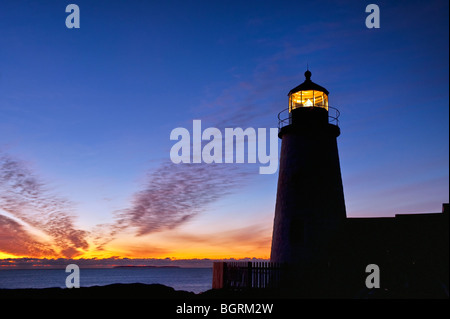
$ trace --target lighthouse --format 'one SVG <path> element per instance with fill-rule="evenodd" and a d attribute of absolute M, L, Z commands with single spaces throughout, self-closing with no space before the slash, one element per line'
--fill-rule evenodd
<path fill-rule="evenodd" d="M 281 140 L 281 149 L 270 262 L 215 262 L 213 268 L 213 289 L 225 288 L 231 290 L 233 294 L 238 290 L 249 288 L 245 296 L 255 288 L 267 288 L 267 296 L 293 298 L 448 298 L 449 240 L 448 203 L 443 205 L 442 213 L 420 214 L 397 214 L 393 217 L 357 218 L 347 218 L 337 142 L 340 135 L 339 120 L 339 111 L 330 105 L 328 90 L 311 81 L 311 72 L 307 69 L 304 82 L 288 92 L 288 107 L 278 114 L 278 136 Z"/>
<path fill-rule="evenodd" d="M 278 137 L 282 140 L 275 212 L 271 252 L 271 261 L 282 263 L 293 266 L 307 266 L 312 263 L 327 257 L 328 251 L 332 245 L 334 237 L 346 219 L 346 213 L 337 142 L 340 131 L 338 119 L 339 111 L 329 105 L 329 92 L 323 87 L 311 81 L 311 73 L 308 69 L 305 73 L 305 81 L 293 89 L 288 93 L 289 101 L 288 108 L 279 113 L 279 132 Z"/>

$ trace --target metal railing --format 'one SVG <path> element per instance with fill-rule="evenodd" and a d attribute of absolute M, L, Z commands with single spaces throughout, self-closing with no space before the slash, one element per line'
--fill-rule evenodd
<path fill-rule="evenodd" d="M 287 108 L 278 113 L 278 127 L 279 131 L 282 127 L 292 124 L 292 119 L 290 111 L 289 113 L 289 108 Z M 330 106 L 328 108 L 328 122 L 339 127 L 339 121 L 340 113 L 338 109 Z"/>

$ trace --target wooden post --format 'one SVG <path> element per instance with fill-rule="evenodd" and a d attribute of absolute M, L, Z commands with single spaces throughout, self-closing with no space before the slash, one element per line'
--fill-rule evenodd
<path fill-rule="evenodd" d="M 219 289 L 224 288 L 224 286 L 226 282 L 226 277 L 225 279 L 226 273 L 226 268 L 227 266 L 225 262 L 214 262 L 213 265 L 213 278 L 212 289 Z"/>
<path fill-rule="evenodd" d="M 248 262 L 247 265 L 247 288 L 252 288 L 252 262 Z"/>

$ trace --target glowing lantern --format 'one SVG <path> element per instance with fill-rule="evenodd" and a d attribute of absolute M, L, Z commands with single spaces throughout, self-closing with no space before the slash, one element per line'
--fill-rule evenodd
<path fill-rule="evenodd" d="M 328 112 L 328 96 L 329 92 L 323 87 L 311 81 L 311 73 L 308 69 L 305 73 L 305 81 L 301 84 L 290 91 L 288 95 L 289 97 L 289 112 L 297 108 L 302 107 L 318 107 L 325 108 Z"/>

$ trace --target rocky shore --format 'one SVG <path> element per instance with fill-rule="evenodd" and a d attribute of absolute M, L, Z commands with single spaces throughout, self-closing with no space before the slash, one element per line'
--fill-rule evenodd
<path fill-rule="evenodd" d="M 114 284 L 102 286 L 98 286 L 75 288 L 52 288 L 30 289 L 0 289 L 0 300 L 5 299 L 137 299 L 184 300 L 193 300 L 241 298 L 271 298 L 277 295 L 274 291 L 244 291 L 210 290 L 197 294 L 188 291 L 176 290 L 174 288 L 159 284 L 145 284 L 135 283 L 133 284 Z"/>
<path fill-rule="evenodd" d="M 263 300 L 276 300 L 287 299 L 291 300 L 308 299 L 414 299 L 448 299 L 448 295 L 443 290 L 419 291 L 412 290 L 398 291 L 390 291 L 383 289 L 362 290 L 356 294 L 343 291 L 341 294 L 326 294 L 323 292 L 305 291 L 299 290 L 293 291 L 277 289 L 265 289 L 243 290 L 239 291 L 223 289 L 212 289 L 201 293 L 197 293 L 179 290 L 160 284 L 147 284 L 136 283 L 132 284 L 115 284 L 99 286 L 72 288 L 10 289 L 0 289 L 0 300 L 11 299 L 65 299 L 69 300 L 74 299 L 91 299 L 96 300 L 103 299 L 170 300 L 191 300 L 195 301 L 216 300 L 250 300 L 254 299 Z"/>

